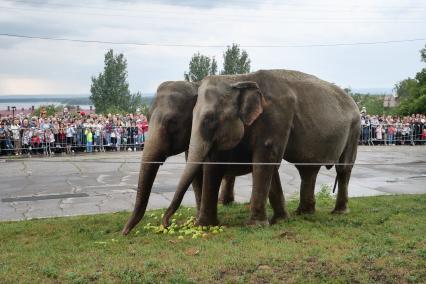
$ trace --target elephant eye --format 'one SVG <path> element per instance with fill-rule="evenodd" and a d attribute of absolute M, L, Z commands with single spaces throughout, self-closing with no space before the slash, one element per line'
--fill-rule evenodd
<path fill-rule="evenodd" d="M 203 122 L 203 128 L 205 128 L 211 130 L 215 129 L 217 127 L 218 123 L 216 116 L 213 114 L 208 114 L 204 117 Z"/>
<path fill-rule="evenodd" d="M 215 132 L 217 129 L 219 125 L 217 118 L 215 114 L 211 113 L 204 116 L 204 118 L 202 120 L 201 127 L 200 131 L 203 138 L 207 140 L 213 139 Z"/>
<path fill-rule="evenodd" d="M 170 117 L 166 119 L 166 128 L 167 128 L 169 132 L 176 132 L 178 127 L 178 123 L 176 118 L 174 117 Z"/>

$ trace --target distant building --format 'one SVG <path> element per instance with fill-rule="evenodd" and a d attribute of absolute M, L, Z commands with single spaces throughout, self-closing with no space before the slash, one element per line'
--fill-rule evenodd
<path fill-rule="evenodd" d="M 392 95 L 385 95 L 383 101 L 383 106 L 386 108 L 391 108 L 399 106 L 399 99 L 396 92 Z"/>

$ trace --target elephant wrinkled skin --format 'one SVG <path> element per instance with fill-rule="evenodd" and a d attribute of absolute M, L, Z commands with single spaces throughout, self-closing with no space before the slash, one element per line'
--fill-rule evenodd
<path fill-rule="evenodd" d="M 171 81 L 162 83 L 159 87 L 148 115 L 150 137 L 146 142 L 144 148 L 138 184 L 138 188 L 134 210 L 122 232 L 125 236 L 133 229 L 144 216 L 154 180 L 160 165 L 152 162 L 164 162 L 167 157 L 179 154 L 187 150 L 189 145 L 192 119 L 192 111 L 197 99 L 198 84 L 182 81 Z M 235 176 L 224 176 L 222 180 L 221 202 L 225 204 L 233 202 L 234 198 L 234 193 L 233 191 Z M 197 209 L 199 209 L 201 197 L 202 171 L 200 170 L 192 180 L 192 184 L 196 199 Z M 282 194 L 281 184 L 277 184 L 277 196 L 273 199 L 280 203 L 276 206 L 275 221 L 284 217 L 285 213 L 280 201 L 280 197 Z"/>
<path fill-rule="evenodd" d="M 300 202 L 297 213 L 302 214 L 315 212 L 314 188 L 317 175 L 321 165 L 331 168 L 335 164 L 337 173 L 338 191 L 334 213 L 343 213 L 347 211 L 348 193 L 348 185 L 357 150 L 357 140 L 360 133 L 360 122 L 358 109 L 353 99 L 337 86 L 305 73 L 288 70 L 261 70 L 250 74 L 227 76 L 209 76 L 202 81 L 198 91 L 198 97 L 193 116 L 188 161 L 177 188 L 174 199 L 163 220 L 163 224 L 167 224 L 171 215 L 178 207 L 187 188 L 201 166 L 197 162 L 210 161 L 225 161 L 232 162 L 247 161 L 255 163 L 280 163 L 282 159 L 295 163 L 301 177 Z M 251 169 L 253 178 L 250 224 L 264 224 L 267 220 L 265 207 L 270 184 L 276 179 L 277 166 L 254 164 Z M 198 225 L 210 225 L 217 222 L 216 206 L 218 186 L 227 166 L 211 165 L 203 169 L 203 185 L 200 211 L 197 221 Z"/>

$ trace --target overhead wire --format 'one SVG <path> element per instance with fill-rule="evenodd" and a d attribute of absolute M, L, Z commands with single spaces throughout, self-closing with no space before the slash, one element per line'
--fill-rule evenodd
<path fill-rule="evenodd" d="M 156 43 L 152 42 L 110 41 L 87 39 L 78 39 L 59 37 L 37 36 L 8 33 L 0 33 L 0 36 L 27 39 L 43 40 L 72 42 L 92 44 L 101 44 L 122 45 L 145 46 L 170 47 L 213 48 L 222 48 L 228 46 L 225 44 L 215 44 L 217 45 L 206 44 L 174 43 Z M 391 44 L 410 42 L 426 41 L 426 37 L 422 38 L 418 38 L 395 40 L 360 42 L 321 43 L 315 44 L 288 44 L 266 45 L 261 45 L 241 44 L 240 47 L 251 48 L 293 48 L 326 47 L 351 46 L 366 45 Z"/>

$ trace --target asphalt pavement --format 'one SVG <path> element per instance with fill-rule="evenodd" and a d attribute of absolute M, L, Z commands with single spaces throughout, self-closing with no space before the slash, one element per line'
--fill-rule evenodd
<path fill-rule="evenodd" d="M 137 182 L 142 152 L 114 152 L 112 153 L 97 153 L 74 156 L 36 157 L 11 160 L 0 158 L 0 220 L 21 220 L 26 219 L 81 215 L 123 211 L 132 211 L 137 187 Z M 361 146 L 358 152 L 357 164 L 354 168 L 349 188 L 349 196 L 367 196 L 387 194 L 426 194 L 426 146 Z M 160 167 L 149 202 L 148 209 L 165 208 L 169 205 L 184 167 L 184 155 L 171 157 Z M 300 182 L 298 173 L 293 165 L 283 163 L 279 170 L 286 199 L 298 197 Z M 249 202 L 252 183 L 251 174 L 236 178 L 235 190 L 237 202 Z M 335 177 L 335 169 L 327 170 L 322 167 L 317 180 L 316 187 L 317 192 L 321 185 L 333 185 Z M 187 191 L 182 205 L 195 206 L 193 191 Z"/>

